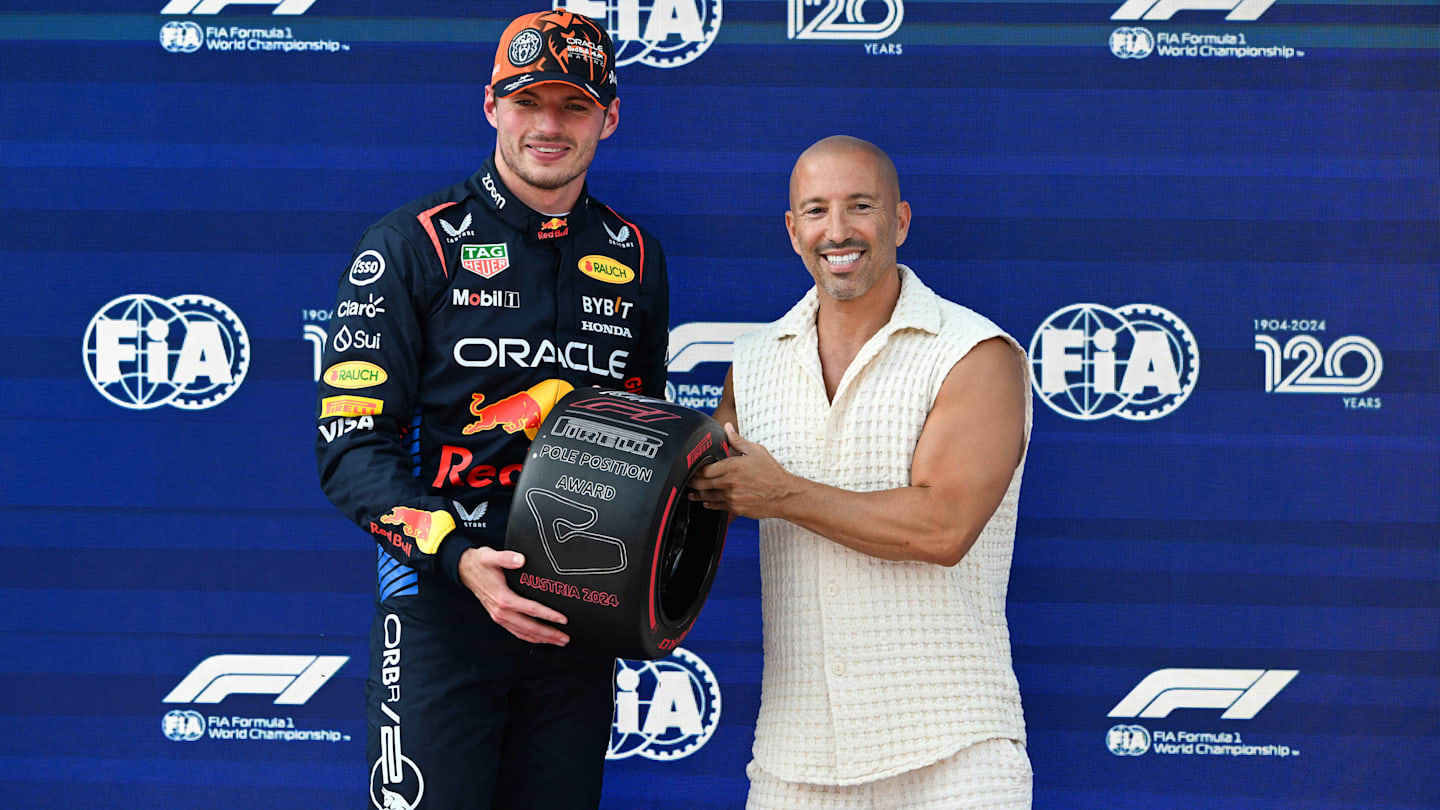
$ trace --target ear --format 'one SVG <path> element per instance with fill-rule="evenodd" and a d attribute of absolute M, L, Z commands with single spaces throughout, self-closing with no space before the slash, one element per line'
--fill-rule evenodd
<path fill-rule="evenodd" d="M 619 116 L 619 100 L 617 96 L 610 104 L 605 111 L 605 115 L 604 122 L 600 136 L 602 140 L 610 137 L 618 126 Z"/>
<path fill-rule="evenodd" d="M 908 202 L 902 201 L 898 205 L 896 211 L 896 226 L 897 230 L 895 244 L 897 247 L 904 244 L 907 237 L 912 215 L 911 208 Z"/>
<path fill-rule="evenodd" d="M 801 246 L 796 231 L 796 219 L 792 210 L 785 210 L 785 223 L 792 247 L 795 253 L 803 257 Z"/>
<path fill-rule="evenodd" d="M 485 97 L 483 107 L 487 119 L 492 126 L 498 130 L 496 109 L 497 101 L 492 86 L 487 85 L 485 89 Z"/>

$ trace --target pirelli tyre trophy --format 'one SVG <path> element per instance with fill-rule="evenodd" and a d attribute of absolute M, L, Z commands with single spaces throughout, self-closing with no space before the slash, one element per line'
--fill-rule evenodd
<path fill-rule="evenodd" d="M 558 610 L 569 618 L 565 628 L 575 642 L 625 658 L 647 660 L 667 656 L 688 632 L 708 595 L 719 563 L 728 524 L 728 512 L 707 509 L 685 496 L 689 478 L 699 467 L 729 455 L 722 428 L 706 414 L 668 402 L 625 392 L 591 388 L 571 391 L 558 401 L 541 425 L 520 474 L 506 536 L 506 546 L 527 556 L 524 568 L 506 573 L 515 592 Z"/>

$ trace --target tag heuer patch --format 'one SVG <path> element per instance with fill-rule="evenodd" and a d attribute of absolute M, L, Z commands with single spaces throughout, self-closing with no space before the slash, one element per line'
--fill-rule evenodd
<path fill-rule="evenodd" d="M 485 278 L 490 278 L 510 267 L 506 243 L 481 245 L 465 244 L 461 246 L 461 264 L 464 269 L 477 274 Z"/>

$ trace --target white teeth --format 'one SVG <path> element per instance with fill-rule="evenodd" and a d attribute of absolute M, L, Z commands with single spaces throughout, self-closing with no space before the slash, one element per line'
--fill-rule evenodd
<path fill-rule="evenodd" d="M 552 148 L 535 146 L 531 147 L 537 151 L 549 154 L 554 153 L 558 153 L 564 151 L 562 148 Z"/>
<path fill-rule="evenodd" d="M 825 256 L 825 258 L 831 265 L 838 266 L 842 266 L 850 264 L 858 260 L 861 254 L 860 252 L 856 252 L 846 254 Z"/>

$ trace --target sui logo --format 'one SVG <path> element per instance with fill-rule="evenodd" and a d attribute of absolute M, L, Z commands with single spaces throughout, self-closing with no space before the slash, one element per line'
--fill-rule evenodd
<path fill-rule="evenodd" d="M 189 21 L 169 21 L 162 26 L 160 32 L 160 42 L 165 50 L 172 53 L 193 53 L 200 49 L 204 41 L 201 27 L 196 23 Z"/>
<path fill-rule="evenodd" d="M 126 408 L 141 410 L 167 405 L 192 411 L 212 407 L 227 399 L 241 385 L 249 365 L 249 345 L 247 332 L 235 313 L 218 300 L 201 295 L 181 295 L 167 300 L 147 294 L 124 295 L 105 304 L 90 322 L 84 338 L 83 357 L 90 381 L 107 400 Z"/>
<path fill-rule="evenodd" d="M 1112 754 L 1116 756 L 1140 756 L 1148 752 L 1151 744 L 1151 736 L 1148 730 L 1142 726 L 1136 725 L 1115 725 L 1108 730 L 1106 737 L 1107 746 Z"/>
<path fill-rule="evenodd" d="M 637 62 L 655 68 L 676 68 L 695 60 L 715 41 L 722 22 L 722 0 L 553 0 L 552 8 L 584 15 L 602 23 L 615 41 L 617 68 Z"/>
<path fill-rule="evenodd" d="M 197 741 L 203 737 L 206 729 L 206 723 L 203 715 L 193 710 L 172 710 L 164 715 L 162 722 L 162 729 L 165 736 L 172 741 L 181 742 Z"/>
<path fill-rule="evenodd" d="M 1121 27 L 1114 30 L 1110 36 L 1109 45 L 1113 55 L 1123 59 L 1142 59 L 1151 55 L 1155 46 L 1155 38 L 1152 32 L 1142 27 Z"/>
<path fill-rule="evenodd" d="M 1179 407 L 1193 391 L 1199 376 L 1199 347 L 1189 328 L 1172 312 L 1150 304 L 1131 304 L 1113 309 L 1097 304 L 1075 304 L 1052 313 L 1035 333 L 1028 351 L 1035 371 L 1031 383 L 1044 402 L 1058 414 L 1077 420 L 1097 420 L 1113 415 L 1130 420 L 1159 419 Z"/>
<path fill-rule="evenodd" d="M 677 760 L 693 754 L 706 744 L 718 726 L 721 712 L 721 696 L 718 680 L 701 658 L 678 646 L 670 657 L 654 661 L 616 660 L 615 707 L 607 759 L 616 760 L 638 755 L 656 761 Z"/>
<path fill-rule="evenodd" d="M 900 28 L 904 16 L 903 0 L 880 0 L 872 5 L 884 6 L 884 15 L 879 21 L 867 21 L 865 11 L 866 3 L 862 0 L 789 0 L 788 35 L 789 39 L 816 40 L 879 40 L 889 37 Z M 819 11 L 810 16 L 810 10 L 817 7 Z"/>

